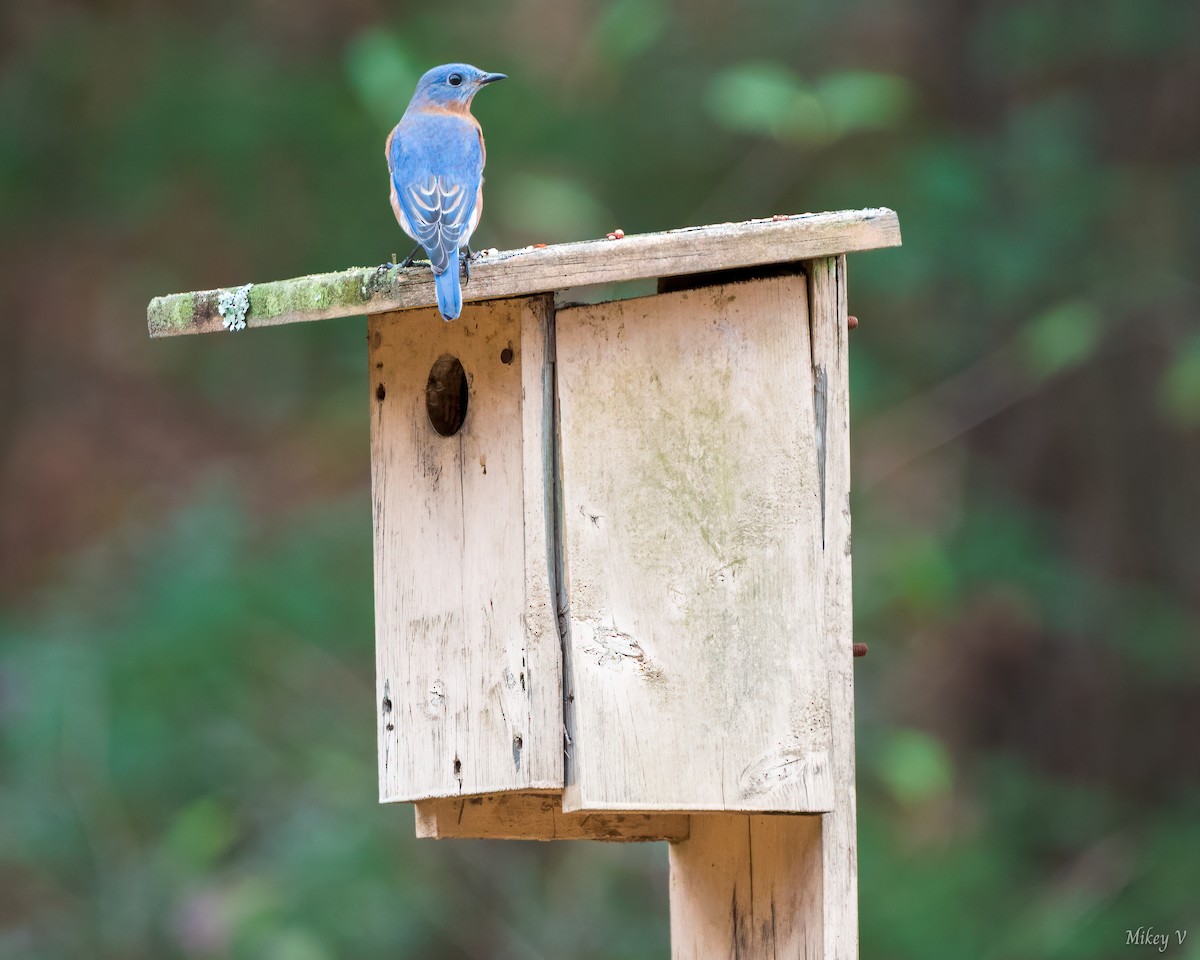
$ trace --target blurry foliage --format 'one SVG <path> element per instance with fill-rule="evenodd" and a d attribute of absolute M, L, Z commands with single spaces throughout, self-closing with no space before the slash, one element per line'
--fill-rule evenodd
<path fill-rule="evenodd" d="M 1030 322 L 1022 333 L 1025 342 L 1027 362 L 1039 379 L 1059 373 L 1086 360 L 1096 347 L 1101 334 L 1101 318 L 1097 310 L 1087 302 L 1075 301 L 1056 305 Z"/>
<path fill-rule="evenodd" d="M 731 130 L 806 143 L 823 144 L 855 131 L 891 128 L 904 122 L 911 97 L 909 86 L 902 78 L 863 71 L 840 71 L 826 76 L 812 89 L 780 63 L 764 62 L 731 67 L 714 76 L 708 91 L 708 108 L 716 121 Z"/>
<path fill-rule="evenodd" d="M 534 235 L 543 238 L 540 242 L 564 241 L 587 234 L 591 224 L 607 222 L 609 216 L 586 186 L 573 179 L 552 174 L 515 172 L 508 180 L 496 186 L 494 203 L 489 199 L 489 210 L 493 206 L 505 217 L 523 222 Z"/>
<path fill-rule="evenodd" d="M 935 739 L 918 730 L 894 730 L 883 745 L 875 762 L 876 769 L 895 799 L 902 804 L 917 804 L 929 801 L 948 790 L 952 782 L 951 765 L 945 750 Z"/>
<path fill-rule="evenodd" d="M 63 957 L 660 957 L 666 954 L 665 851 L 631 846 L 415 843 L 410 812 L 376 805 L 364 326 L 351 320 L 150 345 L 140 318 L 149 296 L 380 262 L 408 247 L 388 208 L 382 144 L 423 68 L 457 58 L 511 74 L 475 104 L 489 140 L 487 206 L 476 244 L 501 247 L 787 212 L 885 204 L 900 211 L 905 247 L 850 259 L 855 463 L 856 630 L 872 654 L 857 664 L 863 956 L 887 958 L 1123 958 L 1127 928 L 1192 929 L 1178 956 L 1200 956 L 1200 761 L 1191 742 L 1200 726 L 1200 552 L 1195 547 L 1200 464 L 1200 338 L 1196 331 L 1200 253 L 1200 6 L 1168 0 L 946 4 L 766 0 L 752 5 L 528 0 L 467 9 L 189 1 L 173 7 L 12 4 L 0 14 L 0 471 L 0 567 L 7 610 L 0 619 L 0 957 Z"/>
<path fill-rule="evenodd" d="M 230 490 L 219 485 L 180 513 L 164 532 L 130 531 L 85 556 L 42 615 L 6 623 L 3 765 L 10 788 L 0 791 L 0 844 L 5 856 L 0 955 L 5 957 L 198 956 L 329 958 L 353 955 L 450 956 L 651 956 L 664 952 L 663 879 L 647 872 L 651 850 L 583 859 L 569 850 L 537 858 L 523 844 L 417 844 L 410 809 L 376 805 L 370 527 L 365 498 L 290 515 L 286 530 L 269 533 L 228 505 Z M 609 911 L 626 916 L 634 931 L 627 953 L 617 955 L 598 933 Z M 559 917 L 557 930 L 543 930 L 543 911 Z M 578 901 L 555 896 L 558 884 L 566 884 Z"/>
<path fill-rule="evenodd" d="M 1164 375 L 1161 386 L 1161 404 L 1168 415 L 1182 424 L 1193 427 L 1200 425 L 1200 334 L 1194 332 L 1181 347 Z"/>
<path fill-rule="evenodd" d="M 608 60 L 618 64 L 632 59 L 653 49 L 670 27 L 670 14 L 665 0 L 614 0 L 602 9 L 599 19 L 588 38 L 589 44 Z"/>
<path fill-rule="evenodd" d="M 348 45 L 346 53 L 346 72 L 360 100 L 380 124 L 387 125 L 396 123 L 397 96 L 395 91 L 413 88 L 423 71 L 395 36 L 382 29 L 369 29 L 356 38 Z"/>

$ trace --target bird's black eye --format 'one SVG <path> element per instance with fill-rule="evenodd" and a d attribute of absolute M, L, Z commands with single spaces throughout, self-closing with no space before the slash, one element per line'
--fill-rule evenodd
<path fill-rule="evenodd" d="M 451 86 L 458 86 L 462 84 L 463 78 L 461 74 L 453 73 L 448 77 L 448 81 Z"/>

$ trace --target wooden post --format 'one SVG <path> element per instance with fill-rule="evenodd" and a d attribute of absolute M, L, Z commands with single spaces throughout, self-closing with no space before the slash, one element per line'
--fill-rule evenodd
<path fill-rule="evenodd" d="M 898 219 L 890 209 L 870 209 L 774 218 L 502 253 L 476 262 L 458 321 L 440 320 L 427 267 L 356 269 L 292 280 L 155 298 L 147 314 L 152 337 L 234 330 L 367 313 L 375 534 L 380 798 L 415 803 L 417 835 L 433 838 L 577 839 L 669 842 L 672 949 L 676 960 L 744 958 L 856 960 L 858 935 L 852 635 L 846 252 L 899 245 Z M 659 295 L 588 306 L 556 306 L 565 288 L 658 277 Z"/>
<path fill-rule="evenodd" d="M 811 406 L 798 405 L 812 414 L 820 492 L 819 612 L 822 633 L 820 657 L 828 658 L 828 691 L 832 716 L 831 806 L 822 817 L 709 815 L 693 817 L 689 839 L 672 845 L 670 858 L 672 946 L 674 960 L 706 960 L 730 957 L 797 957 L 848 960 L 857 957 L 857 863 L 855 810 L 849 484 L 849 413 L 845 257 L 808 262 L 807 319 L 811 337 Z M 802 663 L 812 662 L 798 648 L 789 650 Z"/>
<path fill-rule="evenodd" d="M 726 960 L 730 958 L 801 958 L 817 960 L 823 956 L 821 817 L 806 815 L 695 814 L 691 818 L 690 837 L 670 846 L 670 901 L 672 960 Z"/>

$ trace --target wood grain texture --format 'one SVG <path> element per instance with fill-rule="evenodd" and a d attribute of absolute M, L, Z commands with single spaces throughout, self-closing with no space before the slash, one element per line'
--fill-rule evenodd
<path fill-rule="evenodd" d="M 435 310 L 370 318 L 369 337 L 380 776 L 380 800 L 397 801 L 562 786 L 561 651 L 548 593 L 542 456 L 544 347 L 551 301 L 542 297 L 470 306 L 455 323 L 445 324 Z M 458 434 L 443 437 L 434 430 L 427 412 L 426 387 L 434 362 L 447 355 L 459 358 L 469 382 L 467 416 Z"/>
<path fill-rule="evenodd" d="M 618 241 L 596 240 L 554 245 L 538 249 L 510 251 L 479 260 L 473 265 L 471 282 L 463 288 L 464 301 L 474 301 L 534 294 L 579 286 L 798 261 L 841 253 L 896 246 L 901 242 L 896 213 L 883 207 L 710 225 L 649 234 L 629 235 Z M 436 302 L 432 277 L 425 265 L 404 270 L 364 268 L 251 285 L 246 323 L 250 328 L 431 306 Z M 227 289 L 173 294 L 153 299 L 148 306 L 148 326 L 151 337 L 223 331 L 217 300 Z"/>
<path fill-rule="evenodd" d="M 561 310 L 556 318 L 566 593 L 569 610 L 565 673 L 568 740 L 566 810 L 828 811 L 832 807 L 827 645 L 822 634 L 821 516 L 805 277 L 791 276 Z"/>
<path fill-rule="evenodd" d="M 833 810 L 823 817 L 824 844 L 823 879 L 826 960 L 852 960 L 858 956 L 857 859 L 855 760 L 850 488 L 849 389 L 846 264 L 844 257 L 826 258 L 808 264 L 815 395 L 822 462 L 824 618 L 830 669 L 830 693 L 833 724 Z"/>
<path fill-rule="evenodd" d="M 689 831 L 689 817 L 678 814 L 563 813 L 560 792 L 509 793 L 456 799 L 423 801 L 416 804 L 416 835 L 420 838 L 446 839 L 451 838 L 529 840 L 540 841 L 578 839 L 631 842 L 636 841 L 679 841 L 687 838 Z"/>
<path fill-rule="evenodd" d="M 732 958 L 780 958 L 818 960 L 822 957 L 822 889 L 821 818 L 816 816 L 783 815 L 693 814 L 689 839 L 670 847 L 670 907 L 672 960 L 728 960 Z"/>

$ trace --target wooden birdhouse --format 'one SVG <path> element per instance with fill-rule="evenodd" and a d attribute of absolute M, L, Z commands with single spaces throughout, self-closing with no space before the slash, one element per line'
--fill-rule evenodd
<path fill-rule="evenodd" d="M 854 956 L 857 950 L 850 551 L 846 253 L 899 244 L 896 214 L 872 209 L 771 219 L 502 253 L 476 262 L 459 320 L 440 319 L 428 268 L 370 269 L 159 299 L 150 304 L 150 333 L 159 336 L 367 313 L 374 522 L 380 800 L 415 803 L 420 837 L 671 840 L 672 941 L 675 957 Z M 656 293 L 619 299 L 621 282 L 657 279 Z"/>

